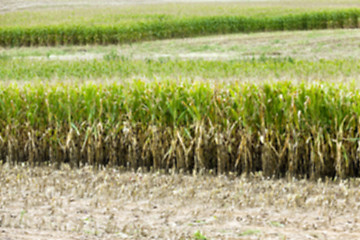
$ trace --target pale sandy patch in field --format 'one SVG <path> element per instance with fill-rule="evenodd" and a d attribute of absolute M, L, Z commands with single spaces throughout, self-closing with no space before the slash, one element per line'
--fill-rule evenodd
<path fill-rule="evenodd" d="M 198 231 L 209 239 L 360 239 L 360 181 L 354 179 L 335 183 L 330 181 L 316 182 L 301 180 L 271 180 L 253 176 L 248 178 L 228 176 L 194 176 L 179 174 L 138 173 L 124 172 L 113 169 L 94 172 L 89 168 L 74 170 L 66 168 L 55 170 L 48 168 L 16 168 L 0 167 L 0 240 L 23 239 L 182 239 L 194 239 L 194 234 Z"/>
<path fill-rule="evenodd" d="M 129 59 L 191 59 L 218 60 L 234 60 L 258 58 L 262 57 L 271 58 L 291 58 L 304 60 L 337 59 L 360 58 L 360 29 L 342 29 L 340 30 L 319 30 L 309 31 L 275 32 L 244 34 L 236 34 L 180 39 L 163 40 L 130 44 L 103 46 L 70 46 L 48 47 L 22 48 L 0 49 L 0 54 L 18 58 L 30 58 L 36 60 L 84 60 L 103 59 L 107 56 L 123 57 Z"/>

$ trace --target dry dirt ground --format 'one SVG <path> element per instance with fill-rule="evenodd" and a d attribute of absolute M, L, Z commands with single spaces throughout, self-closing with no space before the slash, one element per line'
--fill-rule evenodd
<path fill-rule="evenodd" d="M 0 169 L 0 240 L 45 239 L 50 240 L 61 239 L 330 239 L 360 239 L 360 179 L 352 179 L 344 181 L 318 181 L 287 179 L 278 180 L 266 179 L 257 174 L 247 177 L 175 174 L 128 172 L 112 169 L 94 171 L 88 167 L 72 170 L 65 166 L 60 170 L 55 170 L 49 167 L 36 168 L 20 167 L 10 167 L 3 165 Z"/>

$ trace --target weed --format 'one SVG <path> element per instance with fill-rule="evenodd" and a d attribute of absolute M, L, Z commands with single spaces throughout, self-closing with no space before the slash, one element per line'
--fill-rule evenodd
<path fill-rule="evenodd" d="M 259 230 L 247 229 L 249 230 L 246 230 L 240 234 L 238 235 L 243 236 L 247 236 L 256 235 L 261 233 L 261 231 Z"/>
<path fill-rule="evenodd" d="M 194 233 L 194 239 L 199 240 L 207 240 L 207 238 L 199 231 L 198 231 Z"/>

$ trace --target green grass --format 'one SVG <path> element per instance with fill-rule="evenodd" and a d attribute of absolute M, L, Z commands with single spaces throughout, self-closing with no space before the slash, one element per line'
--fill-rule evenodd
<path fill-rule="evenodd" d="M 125 22 L 111 25 L 99 25 L 79 24 L 75 23 L 58 25 L 16 26 L 7 26 L 0 28 L 0 46 L 42 46 L 65 45 L 108 44 L 119 44 L 158 39 L 181 38 L 207 35 L 246 32 L 276 31 L 289 30 L 303 30 L 318 29 L 341 28 L 357 28 L 359 25 L 360 10 L 356 9 L 324 11 L 309 13 L 303 13 L 294 15 L 249 17 L 245 16 L 224 16 L 186 17 L 172 17 L 156 16 L 144 21 Z"/>
<path fill-rule="evenodd" d="M 270 17 L 281 16 L 291 14 L 299 14 L 308 13 L 325 10 L 337 10 L 349 8 L 358 8 L 360 5 L 358 1 L 350 0 L 352 1 L 318 1 L 316 2 L 304 0 L 292 1 L 245 2 L 231 3 L 232 2 L 212 3 L 182 3 L 160 4 L 133 5 L 111 6 L 87 7 L 60 8 L 57 6 L 53 9 L 49 3 L 50 8 L 43 8 L 12 12 L 0 14 L 0 27 L 11 26 L 25 27 L 23 26 L 66 25 L 70 24 L 81 25 L 89 25 L 93 26 L 100 25 L 120 25 L 126 23 L 143 22 L 160 18 L 168 20 L 175 18 L 187 18 L 197 16 L 236 16 L 259 17 L 265 16 Z"/>
<path fill-rule="evenodd" d="M 261 233 L 261 231 L 256 229 L 252 230 L 254 229 L 250 229 L 246 230 L 240 234 L 238 235 L 242 236 L 246 236 L 257 235 Z"/>
<path fill-rule="evenodd" d="M 151 169 L 170 169 L 190 171 L 205 169 L 213 169 L 219 173 L 232 171 L 238 174 L 261 171 L 267 176 L 297 176 L 316 178 L 326 176 L 350 177 L 360 175 L 357 150 L 359 146 L 360 91 L 355 84 L 301 83 L 295 84 L 290 82 L 264 83 L 259 84 L 234 82 L 222 83 L 211 81 L 148 81 L 136 80 L 122 83 L 97 84 L 91 83 L 81 84 L 67 83 L 45 84 L 4 84 L 0 86 L 0 160 L 16 163 L 26 161 L 32 164 L 51 163 L 59 166 L 62 162 L 68 162 L 73 166 L 88 164 L 95 166 L 104 165 Z"/>
<path fill-rule="evenodd" d="M 200 231 L 198 231 L 194 233 L 194 239 L 197 240 L 207 240 L 208 238 L 203 235 Z"/>
<path fill-rule="evenodd" d="M 336 60 L 326 60 L 314 61 L 298 60 L 290 58 L 273 58 L 260 57 L 260 59 L 221 61 L 189 60 L 172 60 L 168 59 L 150 60 L 136 60 L 118 57 L 117 55 L 107 55 L 106 60 L 73 61 L 18 59 L 14 59 L 5 55 L 0 58 L 0 79 L 4 81 L 8 80 L 31 81 L 35 79 L 46 80 L 52 80 L 57 79 L 62 81 L 68 79 L 92 80 L 99 79 L 117 79 L 122 80 L 137 77 L 151 79 L 175 78 L 176 79 L 187 78 L 216 79 L 220 80 L 233 79 L 244 80 L 255 79 L 259 81 L 274 79 L 280 79 L 307 80 L 315 79 L 319 80 L 358 79 L 360 72 L 360 63 L 358 59 Z"/>

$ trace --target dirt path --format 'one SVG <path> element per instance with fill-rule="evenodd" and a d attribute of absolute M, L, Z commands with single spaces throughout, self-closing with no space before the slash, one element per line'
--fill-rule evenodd
<path fill-rule="evenodd" d="M 180 174 L 170 175 L 121 172 L 113 169 L 95 172 L 88 168 L 53 170 L 49 168 L 15 168 L 0 167 L 0 240 L 38 239 L 201 239 L 201 235 L 209 239 L 348 239 L 360 239 L 360 179 L 335 183 L 327 182 L 268 180 L 261 177 L 244 178 L 240 177 L 190 176 Z"/>

